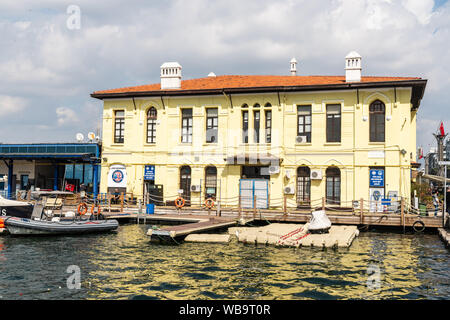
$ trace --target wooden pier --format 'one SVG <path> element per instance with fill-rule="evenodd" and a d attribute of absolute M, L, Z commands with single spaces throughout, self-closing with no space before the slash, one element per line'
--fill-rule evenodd
<path fill-rule="evenodd" d="M 147 235 L 151 237 L 151 240 L 172 241 L 175 239 L 182 239 L 190 234 L 199 233 L 226 228 L 232 226 L 234 226 L 238 223 L 236 219 L 224 218 L 218 217 L 214 217 L 216 218 L 202 219 L 197 222 L 173 226 L 169 226 L 158 229 L 148 229 Z"/>

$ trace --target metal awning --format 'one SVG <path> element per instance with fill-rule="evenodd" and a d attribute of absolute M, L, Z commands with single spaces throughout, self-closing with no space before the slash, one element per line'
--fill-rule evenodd
<path fill-rule="evenodd" d="M 436 181 L 442 183 L 444 183 L 444 180 L 446 180 L 446 183 L 449 184 L 450 184 L 450 180 L 449 178 L 445 179 L 444 178 L 443 176 L 439 176 L 427 174 L 424 174 L 422 177 L 425 179 L 430 179 L 428 180 Z"/>
<path fill-rule="evenodd" d="M 234 164 L 239 165 L 279 165 L 283 160 L 278 157 L 270 154 L 264 153 L 259 154 L 257 153 L 246 153 L 244 154 L 239 154 L 228 156 L 224 159 L 229 166 Z"/>

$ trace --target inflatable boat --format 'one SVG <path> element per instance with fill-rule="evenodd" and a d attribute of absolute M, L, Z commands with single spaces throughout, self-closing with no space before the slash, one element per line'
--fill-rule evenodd
<path fill-rule="evenodd" d="M 8 231 L 12 235 L 56 235 L 96 233 L 109 232 L 117 229 L 119 224 L 117 220 L 88 220 L 76 221 L 78 220 L 70 221 L 53 221 L 33 220 L 24 218 L 12 217 L 6 217 L 4 220 L 4 224 Z"/>

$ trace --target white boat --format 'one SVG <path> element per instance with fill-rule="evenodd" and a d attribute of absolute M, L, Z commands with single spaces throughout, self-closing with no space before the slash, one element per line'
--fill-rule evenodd
<path fill-rule="evenodd" d="M 26 202 L 12 200 L 6 199 L 1 196 L 0 197 L 0 216 L 8 216 L 24 218 L 31 218 L 33 212 L 33 208 L 34 208 L 33 204 Z"/>
<path fill-rule="evenodd" d="M 119 225 L 117 220 L 112 219 L 110 220 L 84 220 L 62 221 L 55 221 L 33 220 L 24 218 L 12 217 L 6 217 L 4 220 L 4 224 L 8 231 L 12 235 L 61 235 L 94 233 L 109 232 L 117 229 Z"/>

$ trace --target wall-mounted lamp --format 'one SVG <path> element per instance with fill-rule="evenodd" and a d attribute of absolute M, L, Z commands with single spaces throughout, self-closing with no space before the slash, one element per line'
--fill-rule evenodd
<path fill-rule="evenodd" d="M 404 149 L 403 149 L 400 151 L 402 155 L 404 155 L 408 152 Z"/>
<path fill-rule="evenodd" d="M 363 121 L 367 121 L 368 119 L 368 117 L 367 116 L 363 116 L 362 119 Z"/>

